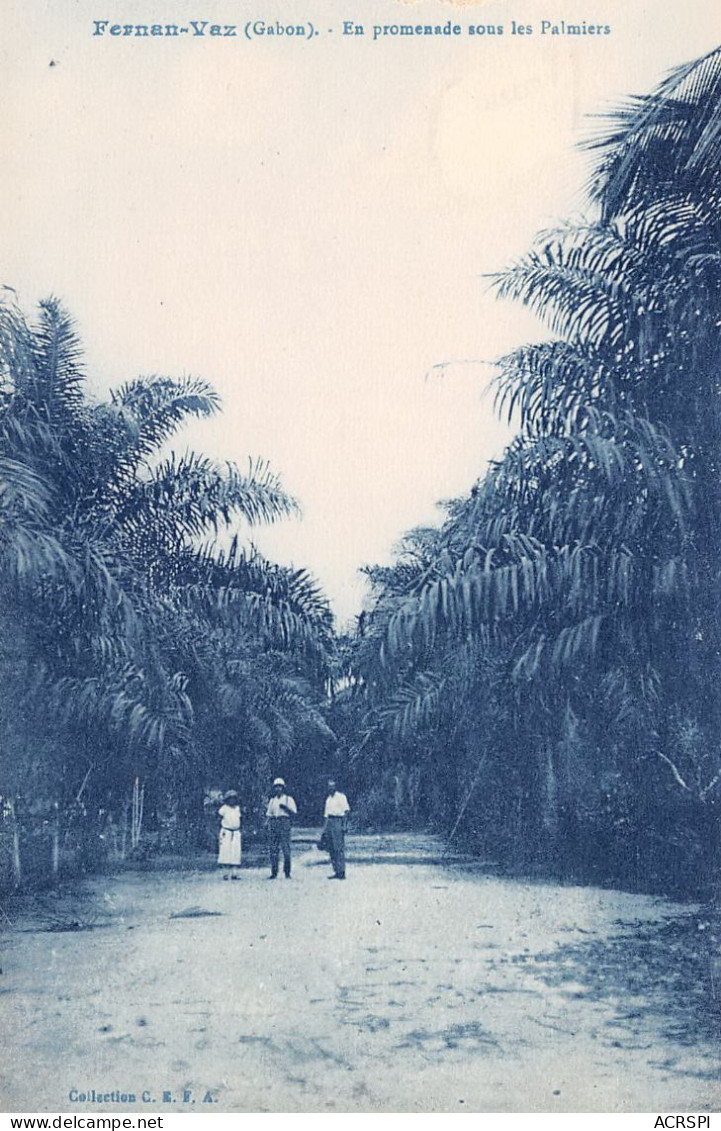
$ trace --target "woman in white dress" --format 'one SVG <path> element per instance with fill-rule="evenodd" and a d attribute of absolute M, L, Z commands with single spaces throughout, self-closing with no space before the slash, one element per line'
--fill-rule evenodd
<path fill-rule="evenodd" d="M 223 805 L 217 810 L 221 823 L 219 834 L 218 864 L 222 870 L 223 880 L 235 880 L 239 879 L 239 870 L 241 862 L 241 814 L 238 795 L 235 791 L 231 790 L 225 794 Z"/>

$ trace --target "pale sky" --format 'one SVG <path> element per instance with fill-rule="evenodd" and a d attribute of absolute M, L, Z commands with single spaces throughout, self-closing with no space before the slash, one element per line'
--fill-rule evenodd
<path fill-rule="evenodd" d="M 402 531 L 436 518 L 435 500 L 466 491 L 509 438 L 493 415 L 487 361 L 539 334 L 538 326 L 522 309 L 494 301 L 483 278 L 525 251 L 538 230 L 582 212 L 585 165 L 573 145 L 594 126 L 587 117 L 629 93 L 648 91 L 668 68 L 712 49 L 718 37 L 718 15 L 709 0 L 646 3 L 618 0 L 460 4 L 368 0 L 345 7 L 319 0 L 257 6 L 249 0 L 219 0 L 207 11 L 188 0 L 119 1 L 103 7 L 94 0 L 8 0 L 0 49 L 3 136 L 0 282 L 14 287 L 26 312 L 49 292 L 59 295 L 75 316 L 86 348 L 92 390 L 99 394 L 136 374 L 203 375 L 223 396 L 223 415 L 190 427 L 175 445 L 244 464 L 248 456 L 268 458 L 303 507 L 303 518 L 255 534 L 255 542 L 272 559 L 310 568 L 330 596 L 340 623 L 359 611 L 364 596 L 360 565 L 387 560 Z M 100 17 L 123 23 L 209 19 L 238 24 L 241 37 L 214 40 L 92 38 L 92 21 Z M 505 25 L 505 35 L 371 41 L 371 24 L 460 22 Z M 314 40 L 242 37 L 247 18 L 312 23 L 321 31 Z M 540 19 L 610 23 L 612 35 L 579 38 L 540 36 Z M 351 18 L 367 26 L 366 37 L 343 38 L 341 21 Z M 511 19 L 536 26 L 530 38 L 510 35 Z"/>

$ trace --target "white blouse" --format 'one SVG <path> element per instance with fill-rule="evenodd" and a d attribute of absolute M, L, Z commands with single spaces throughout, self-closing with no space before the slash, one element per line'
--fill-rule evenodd
<path fill-rule="evenodd" d="M 224 828 L 235 831 L 240 829 L 241 819 L 241 811 L 239 806 L 230 806 L 224 803 L 218 811 L 221 820 L 221 824 Z"/>

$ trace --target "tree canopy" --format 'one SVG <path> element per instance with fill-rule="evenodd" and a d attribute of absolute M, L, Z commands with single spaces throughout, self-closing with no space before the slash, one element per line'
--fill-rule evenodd
<path fill-rule="evenodd" d="M 192 453 L 177 456 L 169 446 L 187 419 L 217 413 L 220 399 L 207 382 L 196 377 L 147 376 L 129 381 L 102 402 L 88 397 L 80 344 L 72 320 L 56 299 L 45 301 L 32 325 L 9 297 L 0 307 L 0 471 L 0 583 L 3 613 L 0 660 L 7 695 L 1 723 L 5 791 L 73 799 L 84 793 L 106 806 L 124 799 L 135 776 L 149 783 L 157 799 L 190 789 L 195 803 L 204 783 L 245 783 L 247 795 L 256 801 L 268 775 L 302 735 L 326 745 L 334 739 L 325 719 L 325 685 L 334 642 L 328 601 L 307 573 L 267 562 L 242 535 L 254 526 L 298 514 L 298 507 L 267 463 L 250 460 L 245 470 Z"/>
<path fill-rule="evenodd" d="M 446 828 L 472 813 L 494 825 L 494 834 L 548 858 L 562 845 L 599 866 L 621 847 L 626 878 L 649 871 L 668 853 L 668 823 L 699 867 L 710 859 L 708 811 L 714 808 L 721 769 L 719 734 L 719 379 L 720 239 L 718 200 L 721 106 L 721 51 L 676 70 L 653 94 L 628 102 L 588 144 L 596 159 L 590 188 L 599 214 L 540 235 L 530 252 L 492 280 L 499 298 L 525 303 L 547 325 L 548 337 L 499 359 L 497 407 L 517 429 L 514 441 L 467 496 L 450 504 L 446 521 L 412 556 L 406 540 L 394 569 L 371 572 L 376 597 L 355 648 L 356 682 L 368 699 L 367 735 L 393 734 L 409 760 L 425 759 L 426 807 L 444 813 Z"/>

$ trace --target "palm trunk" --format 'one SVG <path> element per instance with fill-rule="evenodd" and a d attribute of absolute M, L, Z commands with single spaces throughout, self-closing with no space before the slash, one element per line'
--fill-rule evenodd
<path fill-rule="evenodd" d="M 60 827 L 59 804 L 56 800 L 54 805 L 55 813 L 55 819 L 52 834 L 51 863 L 52 874 L 55 878 L 59 873 L 60 856 Z"/>
<path fill-rule="evenodd" d="M 15 886 L 18 887 L 22 885 L 22 872 L 20 848 L 20 840 L 19 827 L 14 802 L 10 802 L 10 808 L 13 828 L 12 837 L 12 861 Z"/>
<path fill-rule="evenodd" d="M 132 809 L 131 836 L 131 849 L 136 849 L 141 839 L 144 805 L 144 784 L 141 788 L 138 776 L 136 777 L 133 786 Z"/>
<path fill-rule="evenodd" d="M 558 833 L 559 816 L 558 797 L 558 783 L 554 764 L 552 747 L 548 745 L 543 748 L 541 755 L 542 761 L 542 794 L 543 798 L 542 817 L 543 825 L 549 835 L 555 839 Z"/>
<path fill-rule="evenodd" d="M 122 831 L 120 853 L 120 858 L 124 861 L 126 857 L 127 838 L 128 828 L 128 808 L 126 804 L 123 808 L 122 821 Z"/>

